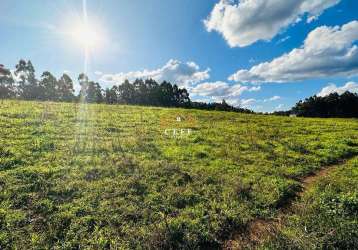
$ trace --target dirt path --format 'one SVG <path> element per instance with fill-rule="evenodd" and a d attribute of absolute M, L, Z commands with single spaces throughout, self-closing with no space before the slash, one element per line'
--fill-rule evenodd
<path fill-rule="evenodd" d="M 253 247 L 258 245 L 264 241 L 275 235 L 278 229 L 282 226 L 282 222 L 284 219 L 284 217 L 292 211 L 292 207 L 295 201 L 299 200 L 307 190 L 311 188 L 319 179 L 326 176 L 333 170 L 344 164 L 346 162 L 345 160 L 335 165 L 327 166 L 323 168 L 312 174 L 300 179 L 301 187 L 302 187 L 301 191 L 296 194 L 297 195 L 286 202 L 282 207 L 278 208 L 279 212 L 277 218 L 273 219 L 255 219 L 247 225 L 244 231 L 239 232 L 235 232 L 229 240 L 224 243 L 223 248 L 229 250 L 234 250 L 247 249 L 247 247 Z"/>
<path fill-rule="evenodd" d="M 304 193 L 306 191 L 315 183 L 316 183 L 318 179 L 322 177 L 326 177 L 329 173 L 338 167 L 344 164 L 345 162 L 345 161 L 337 165 L 334 165 L 324 168 L 313 174 L 304 178 L 301 180 L 302 190 L 299 194 L 298 192 L 298 197 L 301 197 Z"/>

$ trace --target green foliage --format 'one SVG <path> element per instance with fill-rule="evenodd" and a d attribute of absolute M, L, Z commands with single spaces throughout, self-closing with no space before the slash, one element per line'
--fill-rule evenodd
<path fill-rule="evenodd" d="M 332 93 L 326 96 L 314 96 L 307 98 L 303 101 L 298 102 L 288 113 L 293 113 L 299 116 L 310 117 L 339 117 L 358 118 L 358 94 L 347 91 L 341 95 L 337 93 Z"/>
<path fill-rule="evenodd" d="M 12 101 L 6 100 L 0 104 L 0 245 L 2 249 L 119 249 L 162 248 L 170 249 L 207 248 L 219 248 L 234 230 L 245 228 L 249 222 L 256 218 L 271 218 L 277 215 L 278 209 L 299 190 L 299 178 L 315 171 L 324 165 L 334 163 L 358 153 L 357 120 L 341 119 L 305 119 L 183 109 L 91 104 Z M 337 186 L 321 186 L 326 193 L 314 204 L 322 216 L 338 214 L 337 220 L 322 220 L 322 228 L 336 227 L 340 230 L 336 238 L 322 239 L 318 242 L 323 246 L 331 242 L 345 246 L 353 243 L 346 238 L 349 232 L 353 237 L 357 210 L 357 193 L 353 186 L 358 184 L 351 181 L 350 191 L 344 184 L 341 192 L 339 183 L 349 183 L 351 172 L 338 182 Z M 190 128 L 193 132 L 180 138 L 165 134 L 165 129 Z M 320 232 L 315 220 L 309 224 L 310 232 Z M 298 223 L 292 230 L 300 231 L 303 227 Z M 180 114 L 182 122 L 175 120 Z M 310 219 L 317 215 L 312 212 Z M 288 237 L 282 233 L 283 240 Z M 337 227 L 343 221 L 343 227 Z"/>
<path fill-rule="evenodd" d="M 15 96 L 15 91 L 14 80 L 11 74 L 10 70 L 3 68 L 1 64 L 0 66 L 0 98 L 4 99 L 5 98 L 11 98 Z"/>
<path fill-rule="evenodd" d="M 15 94 L 21 98 L 30 100 L 33 99 L 38 99 L 39 97 L 39 88 L 38 81 L 36 78 L 35 74 L 35 70 L 31 62 L 31 61 L 20 60 L 18 64 L 16 65 L 16 69 L 14 73 L 17 77 L 19 79 L 18 82 L 18 86 Z"/>

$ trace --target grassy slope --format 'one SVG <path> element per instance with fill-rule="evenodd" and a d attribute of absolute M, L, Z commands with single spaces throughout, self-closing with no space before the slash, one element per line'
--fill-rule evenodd
<path fill-rule="evenodd" d="M 302 199 L 294 204 L 294 208 L 292 212 L 286 216 L 284 223 L 274 238 L 264 244 L 263 248 L 278 249 L 288 248 L 293 249 L 356 249 L 358 245 L 358 156 L 338 168 L 333 169 L 327 176 L 321 177 L 305 194 Z"/>
<path fill-rule="evenodd" d="M 325 165 L 334 163 L 358 152 L 358 121 L 338 119 L 304 119 L 240 114 L 236 113 L 126 106 L 90 105 L 4 101 L 0 105 L 0 245 L 4 248 L 31 246 L 35 248 L 66 247 L 98 248 L 177 247 L 219 246 L 234 229 L 243 227 L 254 218 L 267 218 L 276 215 L 278 207 L 299 190 L 299 184 L 296 180 Z M 192 135 L 177 139 L 163 133 L 166 128 L 192 128 Z M 177 114 L 185 119 L 181 122 L 176 122 Z"/>

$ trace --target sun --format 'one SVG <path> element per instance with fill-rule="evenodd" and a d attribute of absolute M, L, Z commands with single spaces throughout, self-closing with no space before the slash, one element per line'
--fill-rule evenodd
<path fill-rule="evenodd" d="M 99 28 L 94 25 L 92 25 L 88 23 L 82 22 L 78 22 L 78 23 L 72 26 L 71 29 L 71 35 L 72 39 L 82 47 L 89 49 L 93 49 L 98 48 L 101 44 L 102 40 L 102 36 Z"/>
<path fill-rule="evenodd" d="M 95 56 L 101 55 L 112 43 L 109 38 L 108 25 L 104 25 L 103 18 L 101 18 L 95 14 L 89 14 L 87 10 L 87 0 L 82 0 L 82 9 L 81 13 L 76 10 L 69 10 L 68 12 L 57 26 L 56 31 L 64 41 L 65 47 L 77 52 L 83 53 L 83 72 L 86 73 L 89 69 L 91 60 Z"/>

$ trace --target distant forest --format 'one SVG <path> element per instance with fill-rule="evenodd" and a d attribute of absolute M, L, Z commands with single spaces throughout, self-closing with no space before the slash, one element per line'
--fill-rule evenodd
<path fill-rule="evenodd" d="M 273 113 L 274 115 L 291 116 L 313 117 L 328 118 L 358 118 L 358 94 L 349 92 L 348 91 L 340 95 L 337 93 L 332 93 L 326 96 L 317 96 L 315 95 L 300 101 L 290 110 L 286 111 L 277 111 Z"/>
<path fill-rule="evenodd" d="M 92 81 L 83 73 L 78 76 L 78 82 L 81 88 L 76 96 L 73 81 L 68 74 L 64 74 L 58 79 L 49 71 L 43 72 L 40 79 L 36 79 L 35 69 L 31 61 L 20 60 L 16 67 L 12 75 L 10 70 L 0 67 L 0 98 L 5 99 L 39 100 L 44 101 L 71 102 L 101 103 L 112 104 L 125 104 L 155 106 L 191 108 L 208 110 L 229 111 L 249 113 L 253 113 L 253 111 L 229 105 L 224 100 L 220 103 L 212 103 L 194 102 L 190 100 L 188 91 L 184 88 L 180 88 L 176 85 L 165 81 L 159 84 L 155 80 L 149 79 L 144 80 L 138 79 L 131 83 L 127 80 L 104 90 L 99 83 Z"/>
<path fill-rule="evenodd" d="M 332 93 L 329 95 L 322 97 L 316 95 L 305 99 L 304 101 L 300 101 L 289 111 L 279 112 L 275 112 L 275 114 L 284 115 L 295 115 L 305 117 L 314 117 L 331 118 L 335 117 L 340 118 L 358 118 L 358 96 L 356 93 L 346 92 L 340 95 L 336 93 Z"/>

